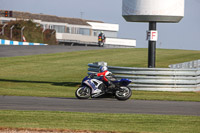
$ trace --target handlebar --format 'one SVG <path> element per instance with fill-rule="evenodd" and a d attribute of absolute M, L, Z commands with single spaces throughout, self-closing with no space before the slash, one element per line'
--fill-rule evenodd
<path fill-rule="evenodd" d="M 92 78 L 93 80 L 94 76 L 98 75 L 95 73 L 93 73 L 89 75 L 88 78 Z"/>

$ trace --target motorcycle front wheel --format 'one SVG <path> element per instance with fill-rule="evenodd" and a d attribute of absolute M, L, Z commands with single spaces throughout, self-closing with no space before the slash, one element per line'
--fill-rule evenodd
<path fill-rule="evenodd" d="M 88 99 L 91 95 L 91 89 L 90 88 L 86 86 L 81 86 L 83 87 L 79 87 L 76 91 L 75 94 L 78 99 Z"/>
<path fill-rule="evenodd" d="M 127 100 L 131 97 L 132 93 L 131 89 L 130 88 L 125 86 L 121 86 L 120 89 L 115 92 L 115 95 L 116 99 L 121 100 Z"/>

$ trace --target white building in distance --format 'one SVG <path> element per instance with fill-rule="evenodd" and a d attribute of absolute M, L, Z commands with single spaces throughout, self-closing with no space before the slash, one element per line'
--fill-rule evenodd
<path fill-rule="evenodd" d="M 58 16 L 39 14 L 34 14 L 27 12 L 12 11 L 12 17 L 7 16 L 6 18 L 4 14 L 5 10 L 0 10 L 0 24 L 4 24 L 10 21 L 23 20 L 31 20 L 34 22 L 39 23 L 41 27 L 45 30 L 46 29 L 52 29 L 56 30 L 56 37 L 59 44 L 68 44 L 72 45 L 79 44 L 93 45 L 97 45 L 98 39 L 97 37 L 101 31 L 103 31 L 106 37 L 106 41 L 105 45 L 110 46 L 131 47 L 136 47 L 136 40 L 132 39 L 125 39 L 117 38 L 117 34 L 119 30 L 119 26 L 120 25 L 116 24 L 105 23 L 101 21 L 88 20 L 77 18 L 58 17 Z"/>

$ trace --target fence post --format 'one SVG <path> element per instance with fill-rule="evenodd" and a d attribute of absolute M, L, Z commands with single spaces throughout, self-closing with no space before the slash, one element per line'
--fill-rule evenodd
<path fill-rule="evenodd" d="M 24 25 L 21 30 L 21 40 L 23 43 L 23 31 L 25 27 Z"/>
<path fill-rule="evenodd" d="M 10 38 L 12 41 L 12 29 L 16 26 L 13 25 L 10 29 Z"/>

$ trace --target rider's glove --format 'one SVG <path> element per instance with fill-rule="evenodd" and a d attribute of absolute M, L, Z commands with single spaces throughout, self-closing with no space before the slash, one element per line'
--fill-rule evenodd
<path fill-rule="evenodd" d="M 93 78 L 95 78 L 93 77 L 97 75 L 98 74 L 94 73 L 93 74 L 92 73 L 90 77 Z"/>

